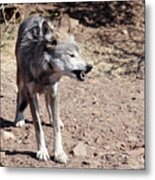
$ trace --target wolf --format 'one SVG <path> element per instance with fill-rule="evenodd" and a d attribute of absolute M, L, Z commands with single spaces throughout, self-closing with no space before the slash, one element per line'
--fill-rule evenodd
<path fill-rule="evenodd" d="M 19 27 L 17 40 L 16 43 L 15 53 L 17 62 L 17 86 L 18 88 L 16 109 L 15 126 L 20 127 L 24 126 L 25 122 L 23 113 L 27 106 L 29 104 L 35 129 L 35 132 L 37 144 L 37 150 L 36 157 L 40 160 L 46 160 L 50 159 L 50 158 L 45 142 L 45 138 L 44 133 L 42 128 L 41 119 L 39 113 L 39 105 L 38 94 L 44 93 L 46 105 L 49 117 L 50 122 L 53 126 L 54 142 L 54 161 L 61 163 L 67 163 L 68 159 L 66 154 L 63 149 L 62 142 L 61 130 L 64 125 L 60 118 L 59 111 L 59 99 L 58 88 L 60 80 L 63 76 L 68 76 L 68 77 L 76 79 L 80 81 L 84 81 L 86 74 L 92 70 L 92 65 L 88 64 L 81 58 L 80 53 L 80 48 L 73 35 L 71 35 L 70 30 L 71 26 L 69 16 L 65 13 L 60 19 L 59 23 L 57 27 L 55 27 L 49 17 L 39 16 L 32 16 L 23 21 Z"/>

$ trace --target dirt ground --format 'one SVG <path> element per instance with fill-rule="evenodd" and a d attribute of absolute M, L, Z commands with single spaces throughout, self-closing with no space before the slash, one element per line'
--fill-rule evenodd
<path fill-rule="evenodd" d="M 10 32 L 5 33 L 3 25 L 1 31 L 5 35 L 1 34 L 2 41 L 1 46 L 1 93 L 0 97 L 1 103 L 1 133 L 8 132 L 14 137 L 4 138 L 1 134 L 1 166 L 10 167 L 39 167 L 62 168 L 88 168 L 111 169 L 144 169 L 145 165 L 145 142 L 144 138 L 145 134 L 144 127 L 144 58 L 144 26 L 140 22 L 137 26 L 131 25 L 120 25 L 113 27 L 104 26 L 104 25 L 94 28 L 80 23 L 78 19 L 70 18 L 74 28 L 74 34 L 78 41 L 81 47 L 82 56 L 90 63 L 94 66 L 93 70 L 88 76 L 86 80 L 82 83 L 68 78 L 62 78 L 60 85 L 60 101 L 61 119 L 63 120 L 65 127 L 62 132 L 64 149 L 69 158 L 69 162 L 65 165 L 54 162 L 53 157 L 53 129 L 50 125 L 48 119 L 43 96 L 40 97 L 41 118 L 48 148 L 51 158 L 49 161 L 43 162 L 36 159 L 36 143 L 33 124 L 30 112 L 28 107 L 25 113 L 26 125 L 21 128 L 15 128 L 14 123 L 16 100 L 17 87 L 16 89 L 16 63 L 14 53 L 14 48 L 18 26 L 13 26 L 9 27 Z M 74 149 L 80 144 L 82 144 L 81 152 L 77 155 L 73 153 Z M 141 13 L 144 14 L 144 8 Z"/>

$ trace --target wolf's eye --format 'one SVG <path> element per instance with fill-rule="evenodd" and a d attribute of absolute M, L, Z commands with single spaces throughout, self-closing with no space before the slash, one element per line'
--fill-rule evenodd
<path fill-rule="evenodd" d="M 74 58 L 76 56 L 73 54 L 69 54 L 70 57 Z"/>

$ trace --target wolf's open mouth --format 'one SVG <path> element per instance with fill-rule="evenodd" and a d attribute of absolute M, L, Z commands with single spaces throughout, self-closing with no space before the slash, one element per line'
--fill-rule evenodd
<path fill-rule="evenodd" d="M 84 81 L 85 79 L 86 74 L 87 74 L 92 70 L 93 66 L 89 64 L 88 65 L 87 63 L 86 68 L 85 70 L 73 70 L 72 73 L 76 75 L 77 79 L 81 81 Z"/>
<path fill-rule="evenodd" d="M 84 71 L 80 70 L 73 70 L 72 73 L 75 74 L 78 80 L 83 81 L 85 80 L 85 75 L 86 73 Z"/>

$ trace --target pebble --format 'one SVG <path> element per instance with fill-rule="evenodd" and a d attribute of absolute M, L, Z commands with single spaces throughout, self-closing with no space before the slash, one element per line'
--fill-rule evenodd
<path fill-rule="evenodd" d="M 86 150 L 86 146 L 83 142 L 79 142 L 73 149 L 73 151 L 72 151 L 74 156 L 86 156 L 87 152 Z"/>
<path fill-rule="evenodd" d="M 15 137 L 13 133 L 12 132 L 4 131 L 5 130 L 1 131 L 1 135 L 3 140 L 10 140 L 11 138 L 11 140 L 15 139 Z"/>
<path fill-rule="evenodd" d="M 104 149 L 108 151 L 109 151 L 111 147 L 109 146 L 111 145 L 104 145 Z"/>
<path fill-rule="evenodd" d="M 103 142 L 103 138 L 104 137 L 100 136 L 95 139 L 95 143 L 100 144 L 104 143 Z"/>
<path fill-rule="evenodd" d="M 138 143 L 138 141 L 137 137 L 136 137 L 132 135 L 129 137 L 128 136 L 128 141 L 130 145 L 131 150 L 132 149 L 135 148 L 137 143 Z"/>
<path fill-rule="evenodd" d="M 137 148 L 128 152 L 129 157 L 128 160 L 130 165 L 133 169 L 137 169 L 137 167 L 139 167 L 143 169 L 144 167 L 145 158 L 144 157 L 144 148 Z"/>
<path fill-rule="evenodd" d="M 93 116 L 97 116 L 97 117 L 101 116 L 101 112 L 97 110 L 95 110 L 91 113 Z"/>
<path fill-rule="evenodd" d="M 0 158 L 5 158 L 5 154 L 6 156 L 5 152 L 0 152 Z"/>

